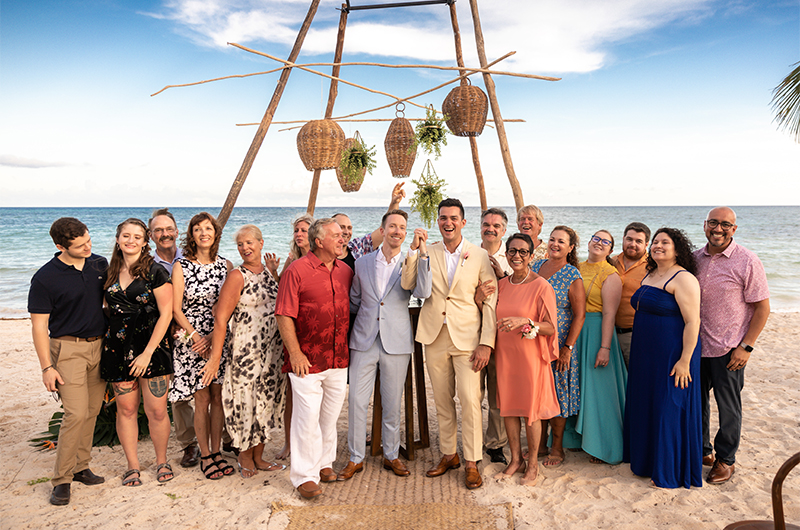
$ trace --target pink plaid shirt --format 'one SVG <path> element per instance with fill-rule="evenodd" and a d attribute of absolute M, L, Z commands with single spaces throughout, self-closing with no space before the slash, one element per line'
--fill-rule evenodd
<path fill-rule="evenodd" d="M 732 240 L 729 246 L 721 253 L 712 256 L 708 251 L 708 245 L 694 252 L 697 265 L 697 277 L 701 290 L 700 319 L 700 337 L 702 349 L 702 357 L 721 357 L 740 344 L 747 331 L 754 312 L 753 304 L 769 298 L 769 293 L 766 275 L 761 261 L 753 252 L 737 244 Z"/>

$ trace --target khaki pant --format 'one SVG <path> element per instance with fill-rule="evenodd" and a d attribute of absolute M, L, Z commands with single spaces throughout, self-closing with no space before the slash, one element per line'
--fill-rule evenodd
<path fill-rule="evenodd" d="M 106 384 L 100 377 L 100 363 L 103 341 L 82 342 L 54 339 L 50 339 L 51 362 L 65 382 L 58 387 L 64 411 L 57 447 L 54 475 L 52 482 L 53 486 L 72 482 L 73 474 L 87 469 L 91 460 L 91 452 L 96 418 L 102 405 Z"/>
<path fill-rule="evenodd" d="M 454 398 L 457 391 L 462 411 L 462 441 L 464 458 L 468 461 L 477 461 L 482 459 L 482 422 L 480 372 L 474 372 L 469 358 L 472 353 L 458 350 L 453 343 L 449 334 L 447 325 L 443 325 L 441 330 L 434 342 L 426 346 L 426 361 L 433 391 L 439 425 L 440 449 L 443 454 L 453 454 L 457 452 L 457 439 L 458 421 Z"/>
<path fill-rule="evenodd" d="M 632 337 L 632 332 L 628 332 L 626 333 L 617 333 L 618 342 L 623 356 L 626 368 L 629 366 L 630 352 Z"/>
<path fill-rule="evenodd" d="M 194 410 L 191 399 L 185 401 L 179 401 L 172 403 L 173 420 L 175 429 L 176 438 L 182 450 L 191 444 L 196 443 L 196 439 L 194 425 Z"/>

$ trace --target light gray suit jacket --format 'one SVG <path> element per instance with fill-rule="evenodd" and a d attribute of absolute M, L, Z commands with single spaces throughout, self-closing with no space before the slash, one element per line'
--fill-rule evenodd
<path fill-rule="evenodd" d="M 379 332 L 384 350 L 390 354 L 412 354 L 414 349 L 412 329 L 408 307 L 411 291 L 402 288 L 400 279 L 403 260 L 399 260 L 389 279 L 385 292 L 381 296 L 376 282 L 376 261 L 378 253 L 383 250 L 379 249 L 358 259 L 355 264 L 355 270 L 350 293 L 350 311 L 357 314 L 351 333 L 349 347 L 354 350 L 365 351 L 372 346 Z M 430 297 L 431 283 L 429 260 L 420 260 L 414 282 L 410 287 L 415 297 L 424 299 Z"/>

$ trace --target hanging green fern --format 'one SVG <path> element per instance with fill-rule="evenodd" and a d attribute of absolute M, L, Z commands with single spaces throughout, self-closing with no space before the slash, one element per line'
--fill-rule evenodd
<path fill-rule="evenodd" d="M 437 159 L 441 156 L 441 147 L 447 145 L 446 135 L 449 133 L 445 123 L 449 116 L 443 115 L 440 119 L 437 115 L 435 108 L 431 104 L 426 111 L 426 118 L 418 123 L 415 128 L 415 135 L 414 142 L 410 150 L 411 151 L 419 145 L 429 155 Z"/>
<path fill-rule="evenodd" d="M 412 179 L 412 183 L 416 184 L 417 188 L 410 200 L 411 210 L 419 213 L 424 224 L 430 229 L 438 214 L 438 205 L 443 199 L 442 191 L 444 191 L 445 181 L 439 178 L 434 169 L 429 158 L 424 167 L 419 180 Z"/>
<path fill-rule="evenodd" d="M 371 175 L 376 166 L 375 158 L 376 154 L 375 146 L 368 147 L 357 130 L 353 139 L 348 142 L 342 152 L 339 169 L 348 184 L 354 184 L 360 182 L 363 178 L 365 168 Z"/>

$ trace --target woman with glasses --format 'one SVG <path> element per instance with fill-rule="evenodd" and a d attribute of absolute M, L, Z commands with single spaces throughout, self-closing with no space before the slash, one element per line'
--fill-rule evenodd
<path fill-rule="evenodd" d="M 580 408 L 581 400 L 579 383 L 580 371 L 578 352 L 575 346 L 585 318 L 585 291 L 578 267 L 577 254 L 578 236 L 575 231 L 568 227 L 561 225 L 555 227 L 550 235 L 548 243 L 549 259 L 534 261 L 531 266 L 532 270 L 549 281 L 555 292 L 557 304 L 558 359 L 552 363 L 556 390 L 560 407 L 560 414 L 549 421 L 552 428 L 552 439 L 551 448 L 543 463 L 544 467 L 559 467 L 565 458 L 564 448 L 580 448 L 580 440 L 575 436 L 574 428 L 575 420 Z M 542 441 L 540 445 L 540 456 L 546 455 L 548 421 L 543 421 L 542 430 Z M 570 426 L 566 424 L 570 417 Z"/>
<path fill-rule="evenodd" d="M 170 421 L 167 410 L 167 394 L 170 376 L 173 372 L 171 349 L 166 336 L 172 317 L 173 291 L 168 272 L 150 256 L 148 228 L 141 220 L 132 218 L 117 226 L 116 239 L 105 285 L 105 300 L 109 310 L 109 326 L 100 365 L 102 378 L 111 383 L 114 390 L 117 411 L 116 428 L 127 462 L 127 470 L 122 476 L 122 486 L 134 487 L 142 484 L 138 454 L 138 415 L 141 397 L 148 420 L 150 435 L 155 450 L 157 481 L 164 484 L 175 476 L 167 460 L 167 447 L 170 431 Z"/>
<path fill-rule="evenodd" d="M 632 473 L 650 478 L 655 486 L 665 488 L 702 486 L 702 411 L 700 383 L 700 344 L 698 339 L 700 320 L 700 286 L 694 275 L 696 269 L 691 242 L 681 230 L 661 227 L 653 237 L 646 266 L 648 273 L 630 300 L 635 310 L 623 435 L 624 446 L 623 461 L 630 462 Z"/>
<path fill-rule="evenodd" d="M 576 431 L 581 438 L 581 447 L 590 456 L 593 463 L 619 464 L 622 460 L 622 421 L 625 405 L 627 372 L 614 328 L 615 319 L 621 296 L 622 284 L 616 269 L 608 259 L 614 247 L 614 237 L 606 229 L 594 233 L 588 244 L 588 259 L 578 265 L 582 277 L 586 294 L 586 316 L 576 347 L 579 352 L 581 369 L 580 378 L 581 406 L 577 419 Z"/>
<path fill-rule="evenodd" d="M 558 357 L 556 347 L 556 299 L 554 290 L 547 281 L 530 269 L 534 248 L 533 240 L 526 234 L 517 233 L 508 238 L 506 245 L 506 258 L 513 273 L 498 282 L 496 357 L 497 377 L 497 402 L 508 436 L 511 460 L 505 470 L 495 475 L 495 479 L 507 479 L 518 473 L 523 473 L 521 485 L 534 485 L 538 476 L 538 462 L 535 456 L 526 465 L 521 448 L 521 418 L 525 418 L 525 427 L 529 455 L 538 455 L 541 433 L 541 419 L 549 419 L 559 414 L 560 410 L 550 363 Z"/>

